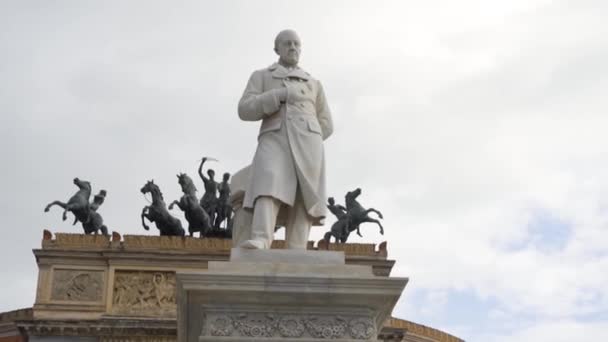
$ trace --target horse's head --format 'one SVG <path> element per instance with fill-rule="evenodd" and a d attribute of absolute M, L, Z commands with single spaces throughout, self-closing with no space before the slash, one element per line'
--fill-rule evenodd
<path fill-rule="evenodd" d="M 361 190 L 362 189 L 358 188 L 354 190 L 349 192 L 345 195 L 345 199 L 347 203 L 348 202 L 355 200 L 361 193 Z"/>
<path fill-rule="evenodd" d="M 91 191 L 91 186 L 90 182 L 82 180 L 76 177 L 73 181 L 76 186 L 80 188 L 78 189 L 84 190 Z"/>
<path fill-rule="evenodd" d="M 156 184 L 155 185 L 153 180 L 149 180 L 151 181 L 147 181 L 145 185 L 141 188 L 141 192 L 144 194 L 149 193 L 159 192 L 159 188 Z"/>
<path fill-rule="evenodd" d="M 193 194 L 197 191 L 197 189 L 192 180 L 188 175 L 184 173 L 181 173 L 177 175 L 178 181 L 184 193 Z"/>

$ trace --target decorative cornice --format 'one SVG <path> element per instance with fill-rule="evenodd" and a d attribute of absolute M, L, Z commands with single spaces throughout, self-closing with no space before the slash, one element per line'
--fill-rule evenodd
<path fill-rule="evenodd" d="M 166 320 L 158 319 L 132 319 L 124 317 L 117 317 L 98 320 L 40 320 L 16 321 L 15 324 L 29 335 L 40 336 L 127 336 L 131 337 L 142 336 L 157 336 L 171 338 L 175 339 L 176 333 L 176 321 L 173 319 Z"/>
<path fill-rule="evenodd" d="M 100 320 L 82 321 L 32 320 L 32 308 L 26 308 L 0 313 L 0 322 L 15 322 L 16 326 L 21 328 L 31 335 L 78 336 L 101 336 L 104 342 L 138 341 L 157 342 L 169 342 L 176 341 L 176 319 L 127 318 L 122 316 L 105 318 Z M 396 318 L 386 320 L 382 329 L 379 333 L 380 338 L 391 338 L 398 340 L 408 335 L 415 335 L 438 342 L 464 342 L 464 340 L 439 330 L 409 321 Z M 150 341 L 151 335 L 157 339 Z"/>
<path fill-rule="evenodd" d="M 64 233 L 58 233 L 54 235 L 48 230 L 43 230 L 42 250 L 72 250 L 95 251 L 163 251 L 194 252 L 202 252 L 206 254 L 228 254 L 232 246 L 232 240 L 227 239 L 165 236 L 135 235 L 122 235 L 114 232 L 111 236 Z M 373 244 L 363 244 L 357 243 L 337 244 L 333 243 L 327 244 L 322 240 L 315 245 L 313 241 L 308 241 L 308 249 L 313 250 L 317 249 L 321 250 L 342 251 L 348 256 L 378 257 L 382 259 L 387 259 L 387 243 L 383 242 L 377 246 Z M 283 249 L 287 247 L 284 240 L 275 240 L 272 245 L 272 249 Z"/>
<path fill-rule="evenodd" d="M 6 312 L 0 313 L 0 322 L 4 322 L 8 321 L 23 320 L 32 319 L 33 315 L 32 312 L 32 308 L 23 308 L 25 309 L 20 309 Z"/>

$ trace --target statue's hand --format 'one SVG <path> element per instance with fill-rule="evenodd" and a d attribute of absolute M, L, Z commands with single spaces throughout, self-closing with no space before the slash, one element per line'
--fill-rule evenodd
<path fill-rule="evenodd" d="M 288 92 L 287 88 L 280 88 L 275 90 L 278 98 L 281 103 L 285 103 L 287 100 Z"/>

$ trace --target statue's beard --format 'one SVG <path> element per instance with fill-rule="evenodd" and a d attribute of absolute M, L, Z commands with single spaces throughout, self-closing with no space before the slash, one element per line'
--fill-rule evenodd
<path fill-rule="evenodd" d="M 290 53 L 289 55 L 284 58 L 281 58 L 281 64 L 288 66 L 295 66 L 298 64 L 299 60 L 299 55 L 296 53 Z"/>

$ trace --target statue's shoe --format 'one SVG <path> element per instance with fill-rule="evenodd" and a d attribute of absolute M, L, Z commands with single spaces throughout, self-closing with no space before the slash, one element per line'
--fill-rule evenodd
<path fill-rule="evenodd" d="M 251 249 L 266 249 L 265 243 L 263 241 L 259 240 L 246 240 L 239 245 L 240 248 Z"/>

